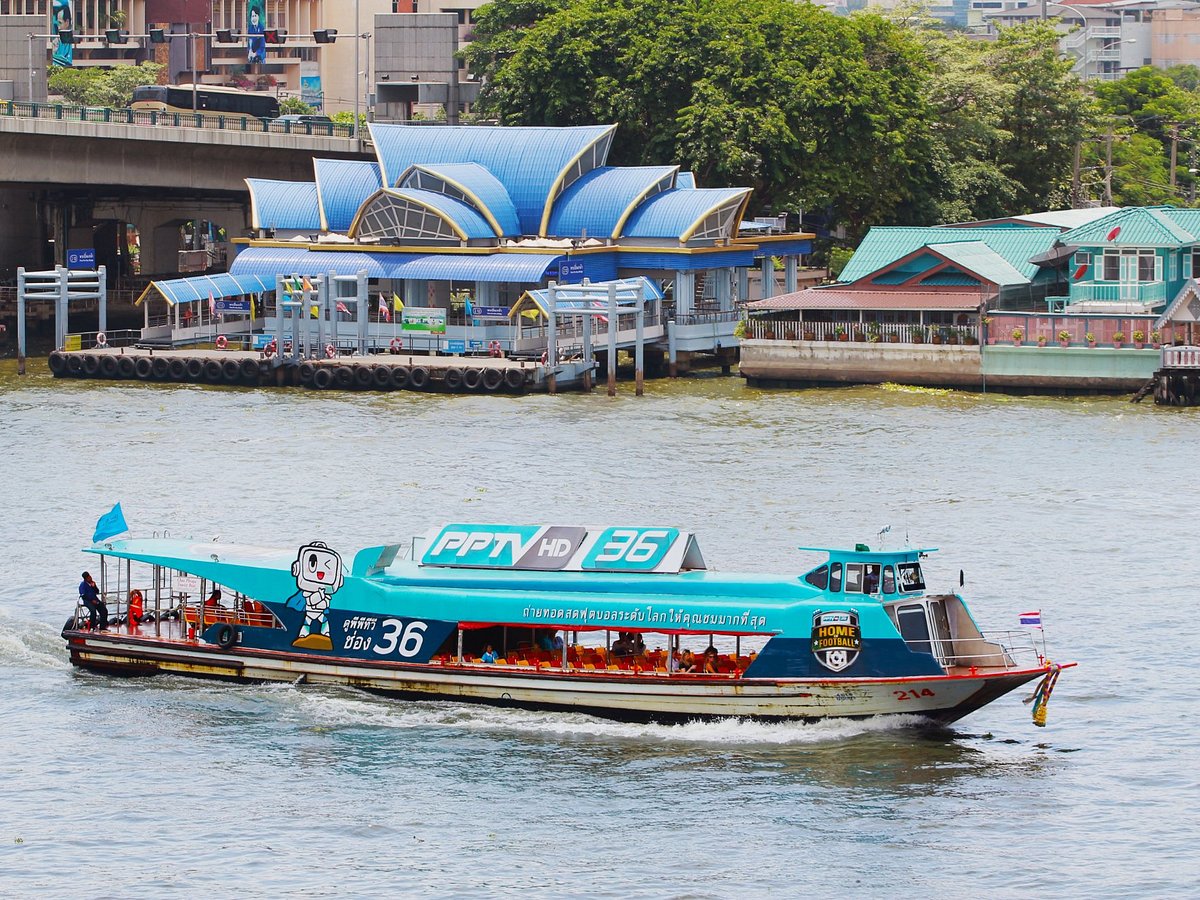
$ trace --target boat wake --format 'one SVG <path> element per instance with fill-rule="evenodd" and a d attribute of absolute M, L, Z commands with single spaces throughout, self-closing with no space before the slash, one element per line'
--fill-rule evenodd
<path fill-rule="evenodd" d="M 372 696 L 300 689 L 297 712 L 311 720 L 314 727 L 339 728 L 440 729 L 579 739 L 654 741 L 730 745 L 797 745 L 844 741 L 864 735 L 929 726 L 929 721 L 919 716 L 896 716 L 857 720 L 826 720 L 810 723 L 793 722 L 769 723 L 746 719 L 701 720 L 673 725 L 617 722 L 580 713 L 543 712 L 493 708 L 471 704 L 389 701 Z"/>
<path fill-rule="evenodd" d="M 70 668 L 70 664 L 63 651 L 62 640 L 58 631 L 44 624 L 25 621 L 15 621 L 0 613 L 0 667 L 53 669 L 58 670 Z"/>

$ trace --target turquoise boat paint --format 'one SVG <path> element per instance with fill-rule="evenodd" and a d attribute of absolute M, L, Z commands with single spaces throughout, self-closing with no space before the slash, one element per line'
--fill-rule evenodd
<path fill-rule="evenodd" d="M 165 637 L 132 627 L 120 638 L 88 633 L 69 621 L 64 631 L 76 663 L 110 670 L 173 671 L 247 679 L 299 676 L 354 684 L 409 696 L 431 696 L 656 718 L 741 714 L 777 718 L 917 712 L 950 720 L 1047 671 L 1044 661 L 1023 669 L 1010 658 L 1010 649 L 985 638 L 959 595 L 927 595 L 920 565 L 928 550 L 908 548 L 892 550 L 801 548 L 825 553 L 826 560 L 799 576 L 709 572 L 694 535 L 672 528 L 455 524 L 431 531 L 414 560 L 402 560 L 396 544 L 362 548 L 347 566 L 340 552 L 317 540 L 291 550 L 159 538 L 110 540 L 85 551 L 134 564 L 213 583 L 236 597 L 240 609 L 202 611 L 199 596 L 167 588 L 168 602 L 201 632 L 192 636 L 182 623 Z M 482 628 L 505 637 L 591 631 L 734 636 L 763 644 L 749 664 L 699 677 L 660 666 L 648 679 L 643 670 L 587 672 L 566 657 L 534 660 L 534 668 L 471 666 L 462 652 L 464 637 Z M 255 602 L 269 611 L 268 626 L 253 621 Z"/>

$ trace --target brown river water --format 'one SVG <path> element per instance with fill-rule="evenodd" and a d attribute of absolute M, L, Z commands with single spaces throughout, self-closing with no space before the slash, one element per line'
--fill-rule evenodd
<path fill-rule="evenodd" d="M 37 360 L 25 378 L 0 361 L 0 506 L 6 517 L 0 536 L 0 892 L 6 896 L 499 896 L 726 897 L 746 892 L 921 897 L 1194 896 L 1197 889 L 1197 679 L 1200 507 L 1195 470 L 1200 410 L 1160 409 L 1112 398 L 1027 398 L 880 387 L 798 391 L 748 390 L 738 377 L 648 382 L 646 393 L 509 397 L 280 391 L 52 380 Z M 814 559 L 795 547 L 889 540 L 942 548 L 926 562 L 931 589 L 963 588 L 980 624 L 1011 629 L 1020 611 L 1042 609 L 1052 658 L 1081 663 L 1062 676 L 1041 730 L 1016 692 L 945 730 L 929 732 L 906 721 L 773 726 L 742 722 L 652 726 L 442 703 L 406 704 L 336 688 L 219 685 L 176 678 L 119 680 L 72 670 L 60 638 L 96 518 L 120 500 L 134 534 L 158 532 L 289 546 L 318 537 L 344 549 L 406 538 L 447 520 L 672 525 L 695 531 L 712 568 L 798 573 Z"/>

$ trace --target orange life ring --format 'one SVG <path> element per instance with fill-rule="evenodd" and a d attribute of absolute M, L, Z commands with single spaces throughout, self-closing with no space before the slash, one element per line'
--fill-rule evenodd
<path fill-rule="evenodd" d="M 263 352 L 264 356 L 268 358 L 274 356 L 277 350 L 277 342 L 273 339 L 264 347 Z"/>
<path fill-rule="evenodd" d="M 541 365 L 546 365 L 548 361 L 548 350 L 544 350 L 541 356 L 540 361 Z"/>
<path fill-rule="evenodd" d="M 333 343 L 328 343 L 325 348 L 325 357 L 331 359 L 335 357 L 337 352 L 336 348 Z"/>
<path fill-rule="evenodd" d="M 227 337 L 223 335 L 219 335 L 216 339 L 215 344 L 216 348 L 222 350 L 226 349 L 228 345 L 228 341 Z"/>
<path fill-rule="evenodd" d="M 397 353 L 403 349 L 403 340 L 397 336 L 390 340 L 390 348 L 392 352 Z"/>

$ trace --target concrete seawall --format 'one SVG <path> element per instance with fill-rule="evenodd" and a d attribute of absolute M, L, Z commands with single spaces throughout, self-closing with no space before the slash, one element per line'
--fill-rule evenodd
<path fill-rule="evenodd" d="M 1149 349 L 1116 348 L 951 345 L 762 340 L 742 341 L 740 371 L 750 385 L 802 386 L 820 384 L 876 384 L 890 382 L 915 385 L 974 389 L 995 388 L 1061 391 L 1135 391 L 1147 382 L 1160 365 L 1160 351 Z"/>

